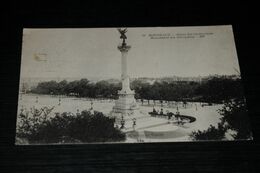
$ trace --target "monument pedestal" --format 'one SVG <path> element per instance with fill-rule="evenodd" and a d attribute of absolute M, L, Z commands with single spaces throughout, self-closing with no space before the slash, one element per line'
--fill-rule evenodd
<path fill-rule="evenodd" d="M 120 99 L 116 100 L 115 105 L 113 108 L 113 112 L 118 113 L 120 113 L 124 115 L 129 115 L 133 114 L 134 110 L 137 110 L 138 108 L 138 107 L 135 100 L 134 95 L 135 94 L 134 91 L 129 92 L 119 91 L 119 98 Z"/>
<path fill-rule="evenodd" d="M 112 116 L 116 119 L 116 123 L 119 123 L 122 119 L 123 116 L 123 119 L 127 119 L 129 117 L 134 115 L 135 113 L 139 108 L 134 97 L 135 93 L 135 92 L 129 89 L 127 90 L 121 90 L 118 92 L 119 98 L 119 99 L 115 101 L 115 105 L 112 110 L 111 115 Z"/>

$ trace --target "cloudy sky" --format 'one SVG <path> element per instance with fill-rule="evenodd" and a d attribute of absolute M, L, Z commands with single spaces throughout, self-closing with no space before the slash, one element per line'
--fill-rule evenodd
<path fill-rule="evenodd" d="M 146 77 L 181 76 L 201 76 L 213 74 L 237 74 L 236 70 L 239 70 L 237 57 L 232 30 L 231 26 L 212 26 L 208 27 L 171 27 L 139 28 L 128 28 L 127 37 L 127 43 L 132 47 L 128 53 L 128 69 L 130 77 Z M 24 29 L 22 50 L 21 77 L 33 77 L 40 78 L 44 77 L 63 78 L 84 78 L 92 77 L 103 78 L 119 78 L 121 73 L 121 54 L 116 47 L 121 43 L 120 36 L 116 28 L 94 28 L 90 29 Z"/>

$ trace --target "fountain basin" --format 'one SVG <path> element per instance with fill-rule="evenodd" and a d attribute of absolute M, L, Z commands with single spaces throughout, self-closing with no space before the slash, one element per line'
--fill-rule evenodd
<path fill-rule="evenodd" d="M 179 127 L 172 124 L 166 124 L 168 125 L 164 125 L 156 127 L 148 128 L 144 130 L 145 137 L 148 138 L 160 139 L 175 138 L 180 136 L 179 132 L 178 131 Z"/>

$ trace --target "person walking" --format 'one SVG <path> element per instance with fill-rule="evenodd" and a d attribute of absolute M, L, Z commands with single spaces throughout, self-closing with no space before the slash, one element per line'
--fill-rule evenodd
<path fill-rule="evenodd" d="M 134 118 L 132 119 L 133 123 L 133 130 L 135 131 L 136 122 L 136 118 Z"/>

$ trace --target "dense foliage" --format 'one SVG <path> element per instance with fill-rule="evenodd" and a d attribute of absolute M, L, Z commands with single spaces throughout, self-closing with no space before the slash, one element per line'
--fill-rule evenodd
<path fill-rule="evenodd" d="M 219 110 L 219 112 L 222 117 L 221 116 L 221 121 L 218 125 L 218 127 L 215 127 L 211 125 L 208 129 L 204 131 L 200 131 L 200 130 L 192 132 L 190 135 L 191 139 L 196 140 L 221 140 L 226 139 L 226 138 L 225 134 L 230 130 L 234 132 L 234 134 L 230 135 L 235 139 L 243 139 L 247 140 L 252 138 L 251 128 L 246 106 L 245 101 L 245 100 L 241 98 L 237 98 L 235 99 L 227 100 L 224 105 L 222 109 Z"/>
<path fill-rule="evenodd" d="M 219 112 L 222 116 L 221 121 L 225 124 L 227 129 L 235 130 L 236 134 L 232 135 L 234 139 L 248 139 L 252 137 L 250 122 L 249 120 L 247 108 L 244 99 L 236 99 L 225 102 L 225 103 L 223 107 Z"/>
<path fill-rule="evenodd" d="M 121 141 L 125 140 L 125 134 L 118 129 L 114 127 L 114 122 L 115 120 L 105 116 L 100 112 L 95 112 L 93 116 L 89 111 L 83 111 L 75 115 L 71 113 L 67 113 L 65 112 L 61 114 L 57 113 L 54 117 L 49 117 L 51 109 L 46 108 L 39 109 L 31 109 L 31 112 L 22 110 L 19 116 L 19 120 L 17 128 L 17 139 L 24 139 L 31 143 L 45 144 L 46 143 L 73 143 L 96 142 L 112 142 Z"/>
<path fill-rule="evenodd" d="M 215 127 L 211 125 L 210 126 L 208 129 L 203 131 L 199 130 L 195 132 L 194 130 L 190 135 L 190 137 L 194 140 L 223 140 L 225 138 L 226 128 L 225 129 L 221 123 L 220 124 L 219 122 L 218 127 Z"/>
<path fill-rule="evenodd" d="M 136 98 L 140 99 L 153 100 L 178 101 L 202 101 L 206 102 L 219 103 L 225 100 L 233 98 L 242 97 L 243 93 L 240 78 L 234 79 L 224 76 L 214 77 L 200 82 L 192 81 L 156 81 L 151 84 L 145 81 L 140 80 L 136 79 L 131 84 L 131 88 L 135 90 L 136 94 Z M 32 93 L 42 94 L 65 95 L 74 95 L 79 97 L 100 98 L 117 98 L 117 93 L 121 87 L 121 83 L 110 83 L 107 81 L 100 81 L 96 83 L 91 83 L 88 79 L 75 80 L 77 81 L 68 82 L 64 80 L 60 82 L 52 81 L 39 83 L 37 87 L 31 90 Z"/>
<path fill-rule="evenodd" d="M 94 84 L 89 82 L 89 80 L 85 79 L 80 79 L 82 80 L 71 81 L 73 82 L 68 82 L 65 80 L 58 82 L 54 81 L 42 82 L 37 85 L 38 86 L 30 91 L 33 93 L 42 94 L 63 95 L 73 95 L 81 97 L 87 97 L 96 98 L 100 97 L 107 98 L 115 98 L 120 87 L 119 83 L 117 84 L 113 84 L 109 83 L 106 81 L 101 81 Z"/>

